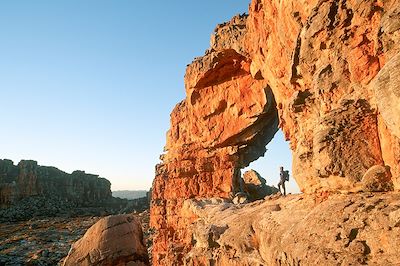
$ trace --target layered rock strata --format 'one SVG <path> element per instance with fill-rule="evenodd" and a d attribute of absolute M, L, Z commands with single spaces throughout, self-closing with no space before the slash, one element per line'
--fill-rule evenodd
<path fill-rule="evenodd" d="M 107 200 L 111 198 L 111 184 L 106 178 L 101 178 L 97 175 L 88 174 L 82 171 L 75 171 L 70 175 L 54 167 L 39 166 L 36 161 L 28 161 L 22 160 L 16 167 L 11 160 L 0 160 L 0 206 L 7 207 L 11 205 L 15 202 L 24 198 L 35 196 L 44 196 L 55 197 L 76 203 L 81 206 L 95 204 L 99 204 L 103 201 Z"/>
<path fill-rule="evenodd" d="M 187 227 L 195 218 L 181 216 L 184 199 L 217 197 L 228 198 L 240 189 L 239 170 L 264 154 L 266 146 L 280 126 L 290 144 L 293 158 L 292 175 L 303 192 L 310 193 L 329 191 L 386 191 L 400 188 L 400 142 L 398 128 L 400 97 L 398 90 L 400 39 L 400 4 L 398 0 L 378 1 L 373 0 L 361 1 L 340 0 L 280 1 L 252 0 L 248 16 L 236 16 L 229 22 L 219 25 L 211 39 L 211 47 L 203 57 L 198 58 L 188 66 L 185 77 L 186 99 L 177 105 L 171 115 L 171 128 L 167 135 L 166 154 L 161 156 L 162 163 L 157 166 L 153 187 L 151 215 L 151 223 L 157 230 L 154 240 L 153 261 L 154 265 L 170 265 L 181 263 L 193 246 L 193 234 Z"/>

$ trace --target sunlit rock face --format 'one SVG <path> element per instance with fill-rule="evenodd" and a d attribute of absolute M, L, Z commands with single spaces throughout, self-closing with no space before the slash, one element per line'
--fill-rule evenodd
<path fill-rule="evenodd" d="M 391 78 L 380 78 L 376 77 L 384 65 L 394 58 L 399 50 L 399 1 L 259 1 L 252 1 L 247 24 L 248 32 L 244 43 L 252 61 L 250 69 L 253 74 L 260 73 L 272 89 L 278 107 L 280 124 L 286 137 L 290 141 L 293 157 L 293 174 L 303 192 L 312 192 L 323 190 L 357 190 L 365 172 L 374 165 L 387 165 L 391 167 L 392 181 L 399 189 L 399 138 L 395 135 L 394 116 L 398 116 L 399 96 L 390 97 L 395 95 L 395 73 L 399 68 L 383 69 L 379 75 Z M 382 83 L 388 84 L 384 89 Z"/>
<path fill-rule="evenodd" d="M 153 252 L 153 264 L 158 265 L 169 265 L 182 262 L 182 258 L 192 247 L 192 234 L 187 226 L 196 218 L 181 213 L 184 199 L 217 197 L 226 198 L 238 191 L 239 170 L 265 153 L 265 146 L 280 126 L 290 144 L 293 158 L 293 176 L 302 191 L 308 193 L 331 191 L 390 190 L 400 188 L 400 143 L 398 125 L 400 98 L 398 90 L 400 39 L 400 4 L 398 0 L 378 1 L 274 1 L 252 0 L 248 16 L 236 16 L 229 22 L 218 26 L 211 40 L 211 47 L 203 57 L 198 58 L 188 66 L 185 78 L 186 98 L 176 106 L 171 115 L 171 127 L 167 136 L 166 154 L 162 155 L 162 163 L 157 166 L 153 189 L 151 216 L 152 225 L 157 229 Z M 384 173 L 373 170 L 383 166 Z"/>
<path fill-rule="evenodd" d="M 111 183 L 106 179 L 100 178 L 96 175 L 88 174 L 82 171 L 75 171 L 70 175 L 54 167 L 39 166 L 36 161 L 22 160 L 18 165 L 14 165 L 12 161 L 8 160 L 0 160 L 0 206 L 7 207 L 19 200 L 27 197 L 40 195 L 45 196 L 56 197 L 65 200 L 75 202 L 79 205 L 85 205 L 93 203 L 97 204 L 104 200 L 111 199 Z"/>

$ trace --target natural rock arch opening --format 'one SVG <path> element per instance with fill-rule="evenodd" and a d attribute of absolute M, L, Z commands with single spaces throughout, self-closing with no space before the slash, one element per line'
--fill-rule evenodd
<path fill-rule="evenodd" d="M 291 176 L 290 181 L 286 183 L 286 193 L 300 193 L 300 189 L 292 173 L 292 154 L 289 143 L 286 138 L 281 128 L 279 128 L 279 113 L 273 92 L 269 85 L 266 85 L 264 90 L 266 99 L 266 103 L 263 111 L 258 116 L 256 121 L 242 132 L 242 136 L 247 135 L 245 147 L 242 151 L 239 150 L 238 170 L 237 173 L 239 179 L 239 183 L 243 181 L 245 173 L 250 170 L 255 170 L 260 176 L 266 180 L 266 185 L 276 187 L 279 182 L 279 167 L 283 166 L 285 170 L 289 170 Z M 239 185 L 239 188 L 235 187 L 233 191 L 243 190 L 243 185 Z M 236 136 L 231 137 L 241 139 Z"/>
<path fill-rule="evenodd" d="M 289 170 L 290 176 L 290 180 L 286 184 L 286 192 L 294 194 L 301 193 L 300 189 L 297 183 L 292 174 L 292 156 L 289 144 L 285 139 L 284 134 L 280 128 L 276 133 L 271 141 L 266 146 L 266 150 L 265 154 L 249 164 L 250 165 L 240 170 L 242 177 L 248 171 L 254 170 L 263 178 L 266 180 L 266 185 L 271 186 L 277 187 L 279 180 L 279 167 L 282 166 L 287 170 Z"/>
<path fill-rule="evenodd" d="M 292 174 L 292 155 L 289 143 L 286 139 L 283 132 L 279 127 L 279 118 L 278 111 L 274 95 L 269 85 L 266 85 L 263 90 L 265 94 L 265 103 L 263 111 L 257 114 L 256 120 L 249 126 L 243 129 L 242 133 L 231 136 L 229 143 L 229 145 L 236 145 L 239 147 L 236 173 L 234 178 L 232 191 L 235 193 L 240 192 L 246 192 L 244 188 L 244 175 L 247 171 L 252 170 L 256 171 L 262 178 L 266 179 L 266 185 L 276 187 L 279 182 L 279 166 L 283 166 L 285 170 L 289 170 L 291 176 L 290 181 L 286 183 L 286 193 L 300 193 L 300 189 Z M 259 104 L 260 100 L 258 98 L 254 104 Z"/>

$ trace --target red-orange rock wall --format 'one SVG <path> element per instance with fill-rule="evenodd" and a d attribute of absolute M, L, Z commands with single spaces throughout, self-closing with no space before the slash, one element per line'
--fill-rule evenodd
<path fill-rule="evenodd" d="M 259 1 L 252 1 L 247 25 L 248 31 L 245 43 L 252 62 L 250 69 L 252 74 L 261 73 L 273 91 L 278 108 L 281 127 L 290 143 L 293 153 L 293 173 L 301 189 L 305 192 L 313 192 L 319 190 L 356 190 L 364 173 L 374 165 L 388 164 L 391 168 L 394 182 L 398 177 L 398 155 L 392 154 L 398 144 L 398 140 L 389 141 L 378 138 L 381 133 L 378 124 L 380 113 L 375 95 L 369 84 L 386 62 L 398 52 L 398 45 L 394 43 L 399 40 L 398 25 L 398 1 Z M 382 152 L 383 141 L 386 149 Z"/>

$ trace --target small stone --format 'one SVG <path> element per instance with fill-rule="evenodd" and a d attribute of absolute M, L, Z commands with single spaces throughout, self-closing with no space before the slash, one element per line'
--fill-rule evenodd
<path fill-rule="evenodd" d="M 248 203 L 248 196 L 247 194 L 242 192 L 238 192 L 232 200 L 233 203 L 237 205 L 239 204 L 243 204 Z"/>

